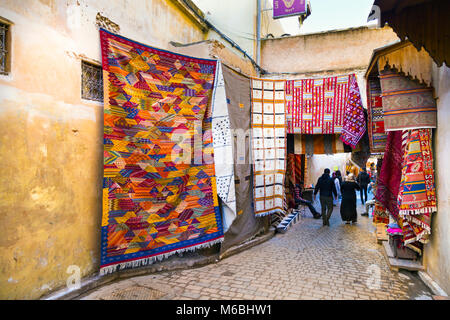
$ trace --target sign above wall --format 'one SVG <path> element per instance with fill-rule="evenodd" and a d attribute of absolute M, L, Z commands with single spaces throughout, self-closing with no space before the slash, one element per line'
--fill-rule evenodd
<path fill-rule="evenodd" d="M 301 15 L 307 13 L 307 5 L 306 0 L 273 0 L 273 19 L 277 19 L 292 16 Z"/>

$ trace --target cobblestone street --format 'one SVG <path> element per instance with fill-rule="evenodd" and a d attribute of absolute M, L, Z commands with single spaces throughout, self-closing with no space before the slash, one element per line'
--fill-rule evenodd
<path fill-rule="evenodd" d="M 308 214 L 284 234 L 278 234 L 270 240 L 245 251 L 224 259 L 217 263 L 198 268 L 140 276 L 107 285 L 85 295 L 82 299 L 142 299 L 147 300 L 196 299 L 227 299 L 268 299 L 273 300 L 296 299 L 390 299 L 431 299 L 432 294 L 415 273 L 405 271 L 395 272 L 390 270 L 383 255 L 381 246 L 376 243 L 373 226 L 370 218 L 359 216 L 357 225 L 346 225 L 340 220 L 339 207 L 335 207 L 331 220 L 331 227 L 322 227 L 322 220 L 314 220 Z M 362 213 L 363 207 L 359 206 L 358 211 Z"/>

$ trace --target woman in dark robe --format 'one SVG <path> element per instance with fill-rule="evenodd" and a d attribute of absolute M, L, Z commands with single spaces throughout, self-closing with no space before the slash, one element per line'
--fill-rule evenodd
<path fill-rule="evenodd" d="M 360 190 L 360 186 L 355 182 L 354 175 L 350 173 L 349 175 L 345 177 L 344 181 L 341 185 L 341 192 L 342 198 L 340 210 L 342 220 L 349 224 L 351 220 L 353 223 L 357 223 L 356 198 L 356 190 Z"/>

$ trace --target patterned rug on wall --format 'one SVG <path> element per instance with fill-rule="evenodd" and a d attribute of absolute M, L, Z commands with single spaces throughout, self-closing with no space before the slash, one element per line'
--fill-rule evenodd
<path fill-rule="evenodd" d="M 178 252 L 208 246 L 223 240 L 222 222 L 217 197 L 213 153 L 211 100 L 215 83 L 216 60 L 197 59 L 150 47 L 100 29 L 105 99 L 104 106 L 104 163 L 101 262 L 101 274 L 149 264 Z"/>
<path fill-rule="evenodd" d="M 252 97 L 252 139 L 254 178 L 254 194 L 255 212 L 256 216 L 262 216 L 277 212 L 284 212 L 284 182 L 286 166 L 286 122 L 284 99 L 284 91 L 285 80 L 280 80 L 258 79 L 251 79 Z"/>

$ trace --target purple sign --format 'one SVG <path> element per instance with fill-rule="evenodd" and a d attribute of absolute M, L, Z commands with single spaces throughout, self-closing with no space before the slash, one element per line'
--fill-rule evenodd
<path fill-rule="evenodd" d="M 305 14 L 307 11 L 306 0 L 273 0 L 273 18 L 276 19 L 285 17 L 290 16 Z"/>

